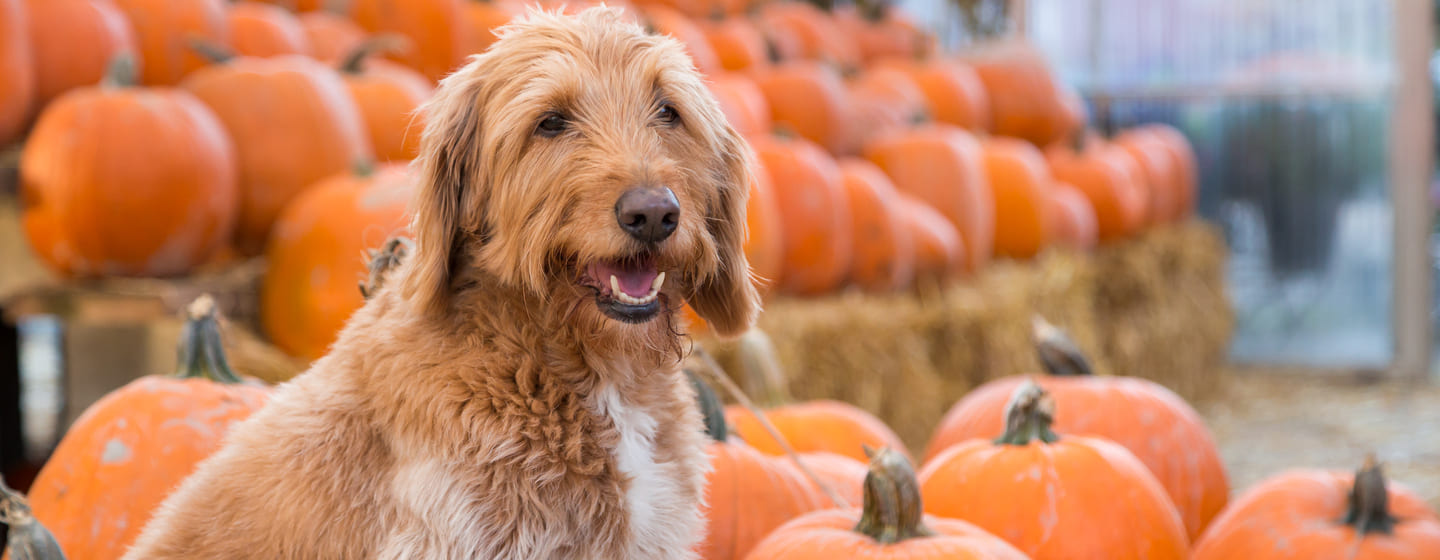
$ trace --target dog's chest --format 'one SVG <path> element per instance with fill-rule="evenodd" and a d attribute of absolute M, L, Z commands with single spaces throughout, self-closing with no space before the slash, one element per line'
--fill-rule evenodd
<path fill-rule="evenodd" d="M 661 426 L 654 416 L 627 403 L 613 386 L 605 386 L 595 393 L 595 407 L 599 413 L 610 419 L 619 436 L 612 452 L 615 466 L 625 485 L 625 505 L 629 515 L 629 533 L 633 557 L 649 557 L 653 554 L 684 549 L 689 544 L 681 541 L 694 532 L 691 518 L 698 517 L 698 504 L 691 492 L 687 492 L 679 464 L 657 462 L 657 436 Z"/>

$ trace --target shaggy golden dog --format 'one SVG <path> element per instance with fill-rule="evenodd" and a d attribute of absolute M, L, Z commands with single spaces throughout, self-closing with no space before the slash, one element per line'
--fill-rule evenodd
<path fill-rule="evenodd" d="M 750 157 L 676 40 L 649 34 L 611 9 L 593 8 L 573 17 L 537 12 L 502 30 L 500 41 L 443 81 L 428 110 L 414 208 L 415 252 L 350 320 L 327 356 L 277 391 L 267 407 L 234 429 L 220 452 L 203 462 L 158 511 L 127 557 L 132 559 L 687 558 L 703 532 L 704 437 L 693 393 L 677 369 L 686 349 L 675 312 L 685 300 L 720 333 L 735 333 L 751 325 L 760 305 L 742 250 Z"/>

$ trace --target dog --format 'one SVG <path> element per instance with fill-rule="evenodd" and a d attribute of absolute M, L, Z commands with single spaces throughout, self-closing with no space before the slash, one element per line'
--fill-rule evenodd
<path fill-rule="evenodd" d="M 677 309 L 686 301 L 718 334 L 737 334 L 752 325 L 761 305 L 743 250 L 752 154 L 729 125 L 678 41 L 648 33 L 614 9 L 598 7 L 569 16 L 534 10 L 500 31 L 497 43 L 442 81 L 427 110 L 412 211 L 413 253 L 350 320 L 329 352 L 306 372 L 278 388 L 267 406 L 233 429 L 222 446 L 158 508 L 126 559 L 692 558 L 702 536 L 706 443 L 693 391 L 678 369 L 688 347 Z"/>

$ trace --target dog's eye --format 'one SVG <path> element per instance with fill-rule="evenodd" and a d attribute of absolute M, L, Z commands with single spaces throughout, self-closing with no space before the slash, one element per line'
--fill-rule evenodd
<path fill-rule="evenodd" d="M 565 116 L 555 112 L 551 112 L 545 114 L 537 125 L 536 133 L 545 137 L 554 137 L 565 131 L 568 127 L 569 123 Z"/>
<path fill-rule="evenodd" d="M 674 124 L 679 121 L 680 117 L 673 105 L 667 103 L 661 106 L 658 117 L 661 122 L 667 124 Z"/>

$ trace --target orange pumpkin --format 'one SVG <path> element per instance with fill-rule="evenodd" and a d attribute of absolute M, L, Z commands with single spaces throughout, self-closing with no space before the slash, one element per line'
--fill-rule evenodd
<path fill-rule="evenodd" d="M 466 56 L 485 52 L 498 38 L 494 31 L 524 13 L 524 5 L 510 0 L 463 0 L 462 13 L 465 20 L 465 31 L 462 35 L 460 53 Z"/>
<path fill-rule="evenodd" d="M 1142 227 L 1146 203 L 1141 187 L 1136 183 L 1137 165 L 1123 150 L 1105 145 L 1094 138 L 1080 141 L 1081 146 L 1056 145 L 1047 150 L 1046 154 L 1053 176 L 1058 180 L 1075 186 L 1087 197 L 1095 211 L 1100 242 L 1119 239 L 1137 231 Z"/>
<path fill-rule="evenodd" d="M 853 152 L 855 135 L 852 126 L 852 102 L 843 81 L 834 69 L 821 63 L 799 61 L 784 63 L 752 72 L 752 76 L 768 101 L 773 122 L 791 132 L 823 147 L 833 154 L 847 154 Z"/>
<path fill-rule="evenodd" d="M 966 266 L 965 249 L 959 232 L 946 217 L 927 203 L 901 192 L 900 202 L 910 228 L 914 246 L 916 263 L 915 267 L 916 277 L 936 279 L 952 278 L 962 273 Z"/>
<path fill-rule="evenodd" d="M 35 77 L 35 101 L 41 107 L 70 89 L 98 84 L 104 76 L 108 64 L 121 52 L 134 51 L 136 47 L 134 34 L 123 13 L 108 2 L 96 0 L 28 0 L 29 33 L 33 54 Z"/>
<path fill-rule="evenodd" d="M 418 155 L 420 142 L 425 126 L 425 116 L 416 109 L 433 95 L 433 86 L 424 76 L 409 68 L 386 60 L 367 59 L 371 53 L 387 49 L 388 37 L 378 37 L 360 45 L 342 61 L 339 70 L 367 128 L 370 143 L 378 162 L 411 160 Z"/>
<path fill-rule="evenodd" d="M 311 49 L 304 28 L 290 12 L 277 6 L 252 2 L 238 2 L 230 6 L 227 12 L 231 47 L 237 54 L 247 56 L 266 57 L 288 54 L 310 55 Z"/>
<path fill-rule="evenodd" d="M 963 521 L 925 515 L 914 472 L 904 455 L 887 449 L 880 449 L 871 460 L 863 484 L 863 507 L 858 510 L 829 510 L 810 513 L 789 522 L 774 531 L 752 550 L 749 560 L 830 560 L 846 558 L 863 558 L 875 560 L 963 559 L 980 560 L 1029 560 L 1026 555 L 1004 541 L 976 526 Z"/>
<path fill-rule="evenodd" d="M 1033 257 L 1049 244 L 1053 235 L 1051 230 L 1053 219 L 1052 179 L 1042 153 L 1032 145 L 1017 139 L 996 137 L 987 139 L 983 144 L 985 167 L 994 196 L 996 211 L 996 228 L 994 250 L 996 255 L 1023 259 Z"/>
<path fill-rule="evenodd" d="M 903 453 L 907 453 L 899 437 L 880 420 L 868 412 L 843 402 L 830 400 L 816 400 L 775 407 L 765 412 L 767 418 L 797 453 L 824 451 L 859 460 L 867 459 L 863 447 L 890 447 Z M 784 454 L 783 448 L 764 428 L 751 412 L 739 406 L 726 407 L 726 418 L 734 434 L 762 453 L 779 456 Z"/>
<path fill-rule="evenodd" d="M 935 50 L 935 42 L 930 34 L 922 30 L 898 8 L 881 4 L 877 6 L 868 5 L 864 7 L 835 5 L 830 11 L 838 28 L 856 43 L 861 59 L 868 63 L 889 58 L 911 58 L 924 57 Z"/>
<path fill-rule="evenodd" d="M 988 47 L 970 50 L 962 60 L 973 67 L 985 89 L 990 103 L 992 132 L 1002 135 L 1022 138 L 1038 145 L 1046 145 L 1058 140 L 1074 118 L 1078 97 L 1067 98 L 1064 87 L 1058 83 L 1043 56 L 1036 47 L 1021 40 L 996 42 Z"/>
<path fill-rule="evenodd" d="M 1055 405 L 1049 394 L 1033 383 L 1018 387 L 1003 415 L 1005 428 L 999 439 L 979 438 L 952 445 L 927 462 L 919 476 L 927 513 L 965 520 L 993 532 L 1037 560 L 1101 558 L 1112 560 L 1182 560 L 1188 557 L 1188 541 L 1183 523 L 1160 484 L 1139 460 L 1124 448 L 1108 440 L 1067 434 L 1059 436 L 1051 430 Z"/>
<path fill-rule="evenodd" d="M 316 11 L 301 14 L 297 17 L 311 47 L 313 57 L 325 63 L 335 63 L 358 47 L 366 39 L 366 32 L 346 17 L 326 11 Z"/>
<path fill-rule="evenodd" d="M 863 499 L 863 487 L 867 469 L 865 463 L 844 455 L 822 451 L 797 454 L 798 460 L 832 491 L 849 505 L 853 506 L 861 503 Z M 824 496 L 824 490 L 817 486 L 816 490 Z"/>
<path fill-rule="evenodd" d="M 1229 492 L 1227 476 L 1216 445 L 1199 415 L 1173 392 L 1151 381 L 1130 377 L 1091 375 L 1087 361 L 1059 330 L 1038 318 L 1035 325 L 1037 346 L 1049 375 L 1035 379 L 1054 399 L 1059 409 L 1055 427 L 1062 432 L 1103 437 L 1128 449 L 1154 474 L 1176 506 L 1192 540 L 1224 508 Z M 1030 378 L 1010 377 L 986 383 L 961 399 L 940 422 L 927 452 L 933 458 L 954 444 L 1002 431 L 1003 410 L 1010 395 Z"/>
<path fill-rule="evenodd" d="M 976 131 L 989 130 L 991 120 L 990 102 L 983 84 L 974 69 L 960 62 L 938 59 L 919 61 L 904 59 L 889 59 L 877 63 L 880 68 L 889 68 L 909 74 L 911 83 L 915 83 L 924 97 L 930 117 L 937 121 Z"/>
<path fill-rule="evenodd" d="M 924 201 L 942 213 L 960 231 L 969 270 L 977 270 L 990 260 L 996 229 L 995 200 L 987 179 L 981 145 L 972 134 L 951 125 L 931 124 L 905 132 L 886 135 L 871 141 L 864 148 L 865 157 L 883 168 L 900 190 Z"/>
<path fill-rule="evenodd" d="M 765 37 L 756 26 L 745 18 L 735 17 L 728 17 L 723 19 L 701 24 L 712 49 L 717 56 L 718 62 L 723 69 L 733 71 L 740 71 L 769 66 L 769 54 Z"/>
<path fill-rule="evenodd" d="M 1052 229 L 1057 244 L 1080 250 L 1093 248 L 1098 242 L 1098 227 L 1094 209 L 1083 193 L 1070 184 L 1056 182 L 1051 189 L 1052 216 L 1053 222 Z"/>
<path fill-rule="evenodd" d="M 850 281 L 867 290 L 882 292 L 897 290 L 909 285 L 914 276 L 915 258 L 914 242 L 898 192 L 887 176 L 876 166 L 868 161 L 854 158 L 847 158 L 839 161 L 851 215 L 851 228 L 854 233 L 854 254 L 849 275 Z"/>
<path fill-rule="evenodd" d="M 124 12 L 134 31 L 140 54 L 140 83 L 147 85 L 177 85 L 186 75 L 209 64 L 209 60 L 191 48 L 192 42 L 197 41 L 220 45 L 226 44 L 229 36 L 225 2 L 221 0 L 197 0 L 181 2 L 170 0 L 110 0 L 113 4 Z"/>
<path fill-rule="evenodd" d="M 405 227 L 412 184 L 405 165 L 394 164 L 372 169 L 362 168 L 328 178 L 297 196 L 277 219 L 266 253 L 269 268 L 261 283 L 260 320 L 266 336 L 288 354 L 312 360 L 323 356 L 351 314 L 363 304 L 362 295 L 356 288 L 357 281 L 365 276 L 367 263 L 363 256 L 366 249 L 376 247 Z"/>
<path fill-rule="evenodd" d="M 787 292 L 803 295 L 812 295 L 825 293 L 839 286 L 849 269 L 853 248 L 852 233 L 849 227 L 850 215 L 841 172 L 833 159 L 817 146 L 801 139 L 785 139 L 773 137 L 757 137 L 751 141 L 760 162 L 770 175 L 779 212 L 784 255 L 784 272 L 777 287 Z"/>
<path fill-rule="evenodd" d="M 461 0 L 350 0 L 347 15 L 363 28 L 373 33 L 393 33 L 406 37 L 411 45 L 402 52 L 391 53 L 389 58 L 419 71 L 432 81 L 437 81 L 463 62 L 466 55 L 467 20 L 462 15 Z"/>
<path fill-rule="evenodd" d="M 729 72 L 721 72 L 707 76 L 709 90 L 715 97 L 728 121 L 737 132 L 748 137 L 763 134 L 770 130 L 770 108 L 764 94 L 754 81 L 742 74 Z"/>
<path fill-rule="evenodd" d="M 1114 139 L 1113 144 L 1128 153 L 1138 164 L 1140 183 L 1147 194 L 1148 205 L 1146 209 L 1144 223 L 1149 224 L 1159 224 L 1169 221 L 1171 217 L 1179 214 L 1180 195 L 1179 188 L 1174 183 L 1177 175 L 1172 168 L 1175 164 L 1173 157 L 1161 140 L 1143 128 L 1123 132 Z"/>
<path fill-rule="evenodd" d="M 120 275 L 157 276 L 179 275 L 202 263 L 223 246 L 234 231 L 238 201 L 235 149 L 217 117 L 201 102 L 182 90 L 125 87 L 134 79 L 128 56 L 120 57 L 104 85 L 75 90 L 51 103 L 40 117 L 24 149 L 20 166 L 22 221 L 30 247 L 41 260 L 59 273 L 83 276 Z"/>
<path fill-rule="evenodd" d="M 31 52 L 27 7 L 25 0 L 0 0 L 0 146 L 6 146 L 20 137 L 29 120 L 34 98 L 35 70 Z"/>
<path fill-rule="evenodd" d="M 1173 214 L 1167 217 L 1172 221 L 1178 221 L 1194 214 L 1198 196 L 1198 162 L 1193 147 L 1183 133 L 1171 126 L 1163 124 L 1152 124 L 1142 127 L 1158 140 L 1171 153 L 1172 171 L 1175 175 L 1171 183 L 1177 186 L 1179 201 Z"/>
<path fill-rule="evenodd" d="M 857 145 L 863 145 L 867 139 L 906 129 L 928 119 L 927 102 L 924 95 L 908 74 L 895 68 L 877 67 L 866 70 L 850 79 L 847 85 L 854 108 L 855 131 Z"/>
<path fill-rule="evenodd" d="M 797 38 L 801 49 L 801 56 L 807 59 L 832 64 L 844 69 L 855 69 L 861 66 L 860 52 L 852 38 L 845 35 L 828 14 L 811 3 L 786 1 L 763 4 L 759 11 L 759 17 L 765 21 L 768 27 Z"/>
<path fill-rule="evenodd" d="M 671 36 L 682 43 L 697 69 L 701 72 L 707 74 L 721 70 L 722 66 L 704 31 L 686 16 L 675 10 L 661 5 L 652 5 L 644 8 L 644 16 L 647 26 L 659 34 Z"/>
<path fill-rule="evenodd" d="M 270 392 L 261 382 L 234 374 L 226 361 L 213 302 L 207 295 L 191 304 L 181 337 L 178 374 L 141 377 L 95 402 L 71 426 L 31 485 L 29 496 L 35 517 L 52 531 L 69 558 L 118 558 L 133 543 L 157 506 L 201 461 L 219 448 L 229 428 L 263 406 Z"/>
<path fill-rule="evenodd" d="M 758 167 L 752 171 L 753 180 L 747 202 L 746 224 L 748 236 L 743 247 L 753 277 L 759 282 L 762 295 L 768 295 L 784 275 L 785 254 L 780 209 L 775 197 L 775 188 L 766 169 Z"/>
<path fill-rule="evenodd" d="M 1237 499 L 1211 526 L 1195 546 L 1193 560 L 1226 560 L 1234 558 L 1261 560 L 1416 560 L 1440 558 L 1440 518 L 1422 499 L 1404 487 L 1387 482 L 1380 467 L 1370 457 L 1356 473 L 1313 470 L 1286 471 L 1257 484 Z"/>
<path fill-rule="evenodd" d="M 323 11 L 330 0 L 255 0 L 257 1 L 281 6 L 293 12 L 302 13 L 315 13 L 318 11 Z"/>
<path fill-rule="evenodd" d="M 270 58 L 239 57 L 198 71 L 182 84 L 216 113 L 234 141 L 239 161 L 241 205 L 236 245 L 242 254 L 253 255 L 261 252 L 273 221 L 287 203 L 307 187 L 372 156 L 360 113 L 338 72 L 308 57 L 289 55 Z"/>
<path fill-rule="evenodd" d="M 739 15 L 748 9 L 753 0 L 648 0 L 652 3 L 663 5 L 675 9 L 687 16 L 698 20 L 706 18 L 715 18 L 723 16 Z"/>

